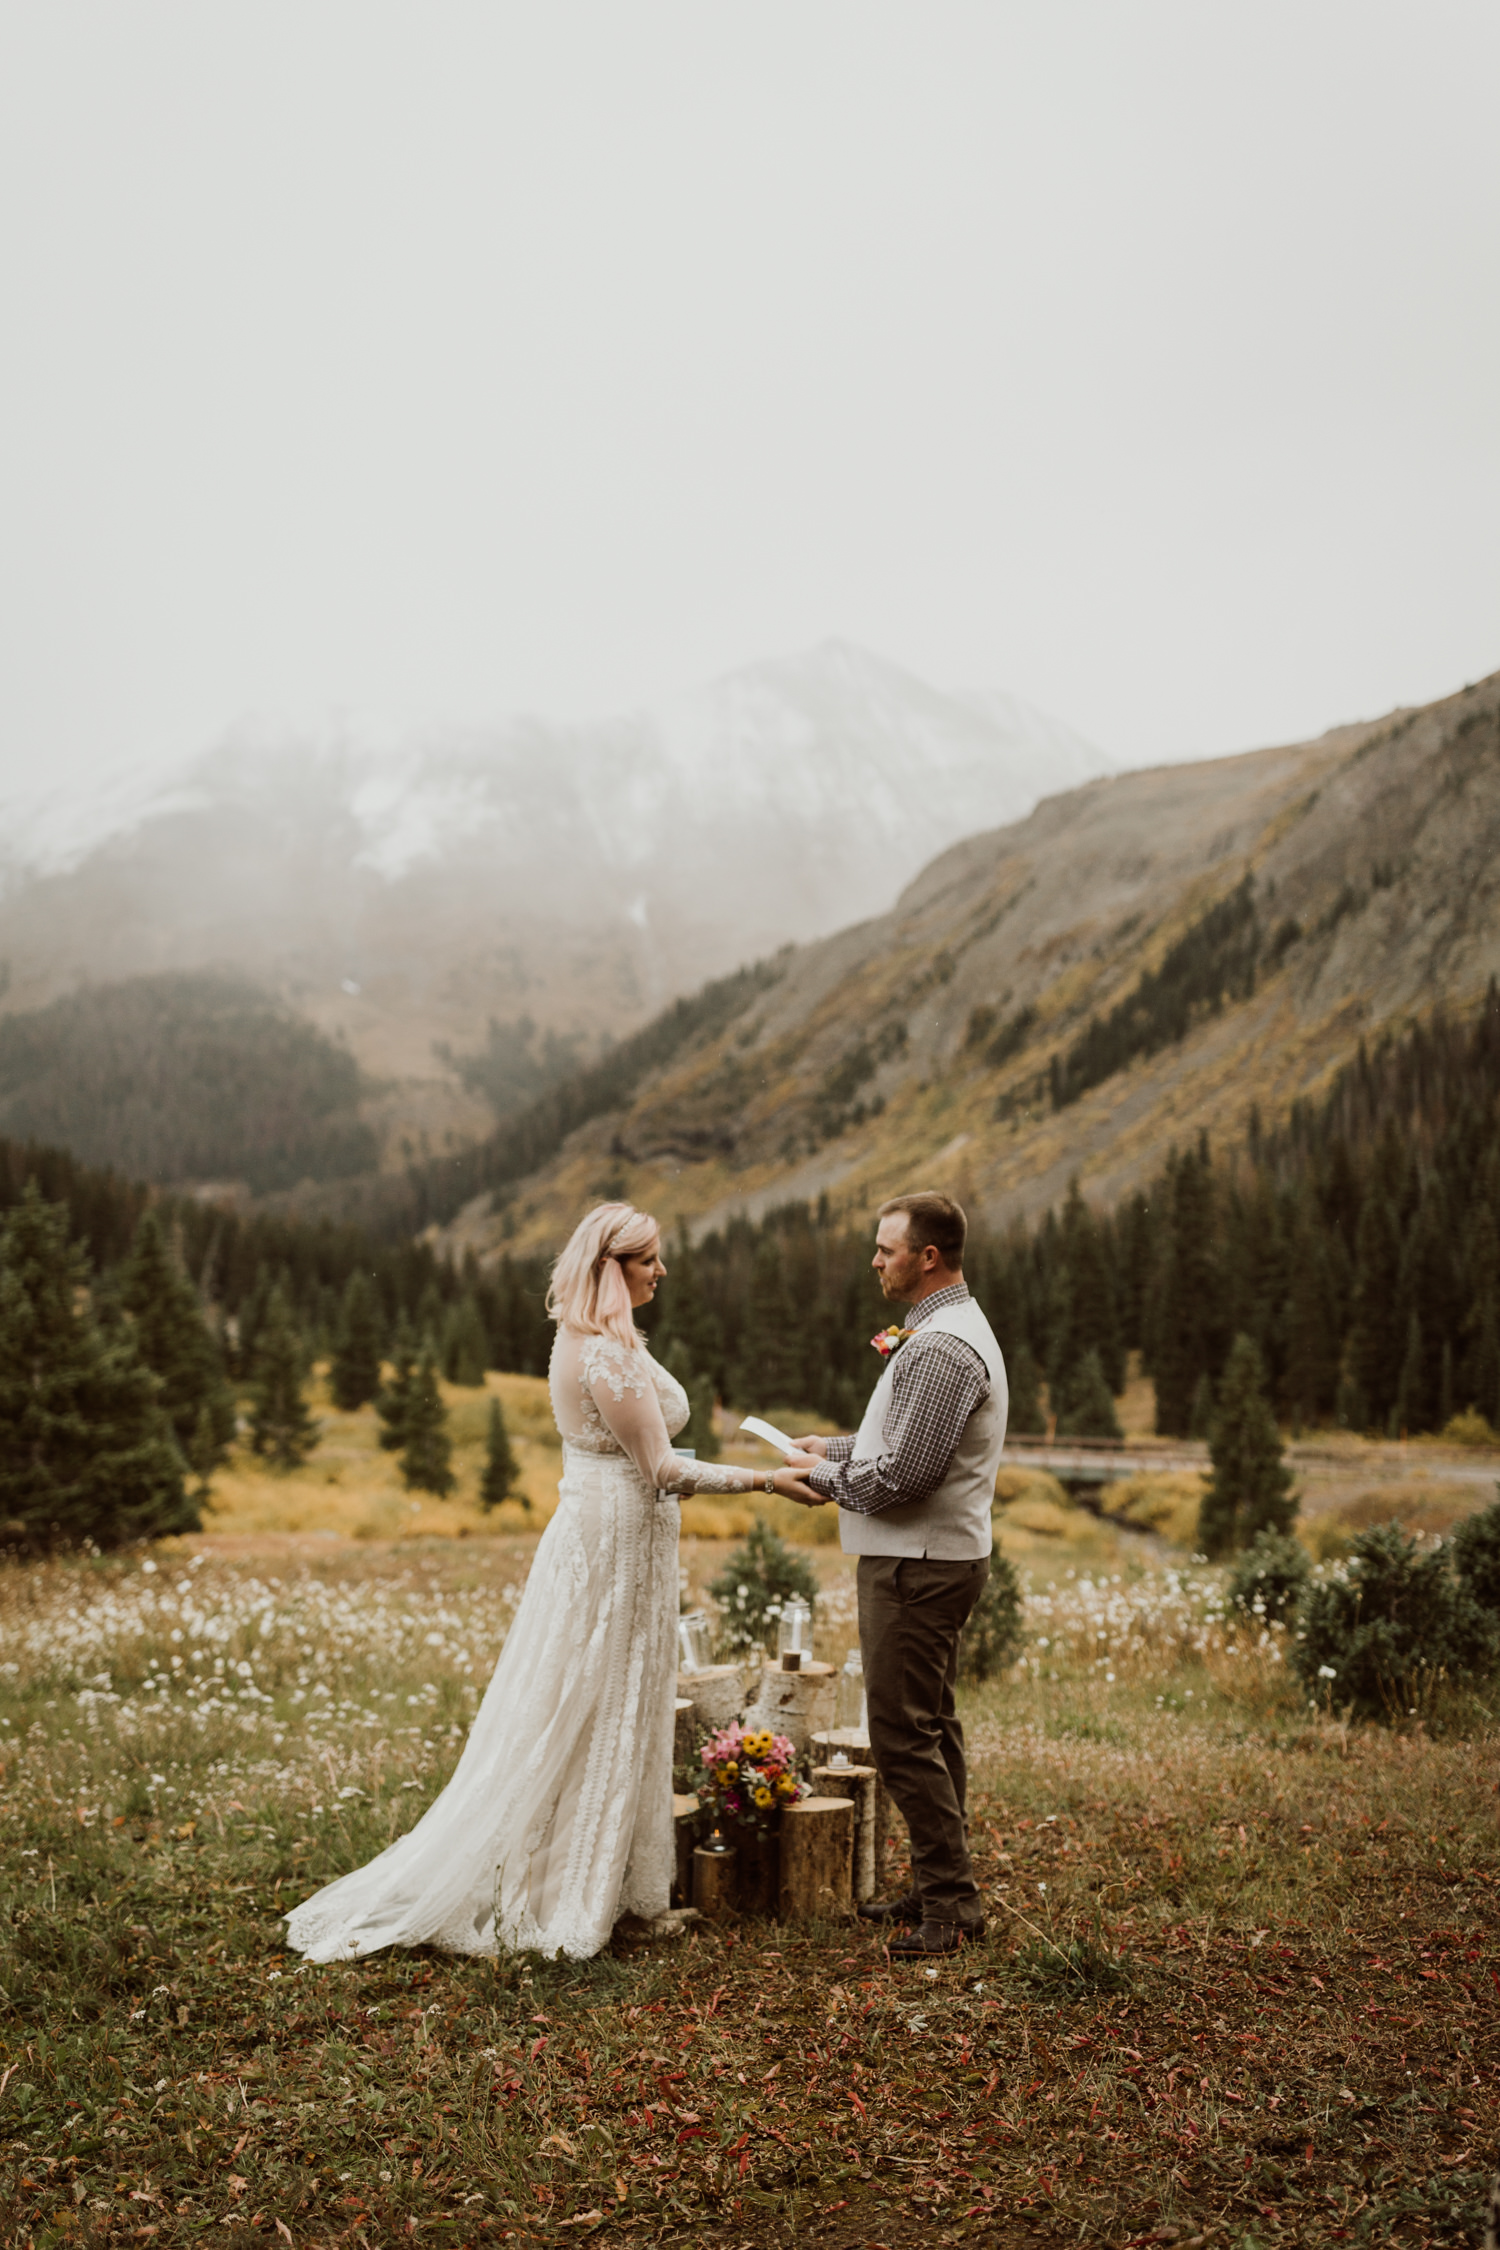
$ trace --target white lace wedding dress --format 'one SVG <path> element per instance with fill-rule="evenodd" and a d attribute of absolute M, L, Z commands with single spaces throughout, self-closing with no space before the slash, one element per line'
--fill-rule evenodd
<path fill-rule="evenodd" d="M 679 1491 L 744 1489 L 746 1473 L 673 1455 L 669 1439 L 689 1417 L 686 1393 L 646 1350 L 560 1328 L 548 1372 L 553 1409 L 565 1446 L 558 1508 L 541 1538 L 521 1603 L 450 1784 L 412 1830 L 367 1865 L 332 1882 L 288 1916 L 288 1943 L 312 1960 L 325 1961 L 421 1943 L 468 1955 L 527 1948 L 584 1959 L 600 1951 L 621 1913 L 656 1916 L 668 1906 L 674 1861 L 671 1778 L 677 1643 Z"/>

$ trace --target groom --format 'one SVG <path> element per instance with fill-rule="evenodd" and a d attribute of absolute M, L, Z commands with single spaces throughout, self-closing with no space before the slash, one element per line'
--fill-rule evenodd
<path fill-rule="evenodd" d="M 948 1954 L 984 1931 L 982 1908 L 967 1849 L 965 1744 L 953 1703 L 960 1633 L 989 1576 L 994 1488 L 1006 1429 L 1008 1390 L 1000 1345 L 962 1278 L 966 1222 L 962 1207 L 939 1193 L 895 1197 L 880 1208 L 873 1264 L 886 1297 L 908 1306 L 908 1317 L 855 1436 L 803 1437 L 788 1461 L 815 1490 L 840 1506 L 842 1548 L 858 1555 L 858 1605 L 872 1750 L 876 1765 L 910 1832 L 914 1888 L 898 1900 L 860 1906 L 860 1915 L 883 1925 L 907 1925 L 889 1944 L 893 1956 Z"/>

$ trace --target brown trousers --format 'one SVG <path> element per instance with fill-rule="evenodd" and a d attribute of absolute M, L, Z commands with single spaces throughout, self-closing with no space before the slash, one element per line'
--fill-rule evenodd
<path fill-rule="evenodd" d="M 970 1863 L 965 1818 L 967 1777 L 963 1737 L 954 1702 L 960 1633 L 990 1574 L 989 1557 L 968 1561 L 862 1555 L 857 1574 L 859 1621 L 872 1752 L 876 1766 L 910 1833 L 914 1888 L 921 1900 L 925 1921 L 974 1925 L 982 1920 L 982 1906 Z"/>

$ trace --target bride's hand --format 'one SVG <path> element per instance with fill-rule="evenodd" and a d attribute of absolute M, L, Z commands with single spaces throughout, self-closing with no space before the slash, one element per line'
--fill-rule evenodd
<path fill-rule="evenodd" d="M 809 1506 L 827 1505 L 827 1497 L 806 1481 L 808 1473 L 819 1464 L 816 1457 L 799 1451 L 789 1456 L 784 1467 L 774 1473 L 775 1490 L 784 1496 Z"/>

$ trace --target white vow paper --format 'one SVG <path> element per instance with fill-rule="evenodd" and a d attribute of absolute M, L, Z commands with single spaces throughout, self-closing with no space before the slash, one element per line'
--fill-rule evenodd
<path fill-rule="evenodd" d="M 762 1419 L 752 1416 L 744 1419 L 741 1425 L 742 1430 L 764 1440 L 783 1453 L 789 1453 L 797 1449 L 793 1440 L 778 1429 Z"/>

